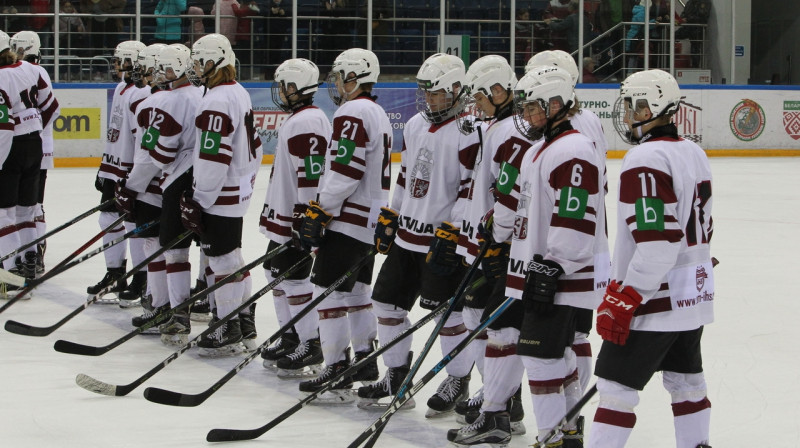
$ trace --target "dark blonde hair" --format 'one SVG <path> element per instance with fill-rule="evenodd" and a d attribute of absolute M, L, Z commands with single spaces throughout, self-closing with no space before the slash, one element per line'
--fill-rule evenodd
<path fill-rule="evenodd" d="M 576 115 L 581 112 L 580 102 L 577 96 L 576 97 L 575 95 L 573 104 L 566 115 L 570 118 Z"/>
<path fill-rule="evenodd" d="M 0 52 L 0 66 L 5 66 L 14 64 L 17 60 L 17 54 L 9 48 Z"/>
<path fill-rule="evenodd" d="M 214 73 L 207 78 L 206 85 L 209 89 L 221 84 L 233 81 L 235 81 L 236 77 L 236 71 L 235 66 L 231 64 L 223 67 L 219 67 Z"/>

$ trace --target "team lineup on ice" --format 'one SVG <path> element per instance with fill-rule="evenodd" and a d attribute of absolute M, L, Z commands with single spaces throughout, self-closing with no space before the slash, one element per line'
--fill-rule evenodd
<path fill-rule="evenodd" d="M 52 169 L 52 121 L 60 108 L 46 73 L 38 65 L 39 39 L 33 32 L 0 35 L 0 81 L 7 118 L 0 122 L 0 250 L 6 343 L 0 345 L 8 404 L 0 414 L 9 446 L 40 446 L 58 436 L 58 446 L 181 446 L 262 438 L 288 445 L 404 446 L 579 447 L 795 445 L 799 442 L 794 369 L 781 369 L 783 384 L 769 387 L 778 359 L 790 361 L 789 312 L 767 317 L 749 307 L 770 306 L 797 282 L 789 273 L 800 214 L 791 204 L 797 162 L 791 159 L 709 159 L 697 144 L 680 138 L 672 121 L 683 96 L 673 76 L 657 69 L 633 73 L 621 84 L 613 126 L 630 148 L 622 161 L 606 160 L 607 143 L 597 115 L 580 107 L 574 92 L 579 70 L 567 52 L 547 51 L 533 55 L 519 81 L 506 60 L 493 54 L 474 60 L 467 71 L 458 57 L 435 53 L 417 72 L 417 114 L 404 124 L 402 162 L 390 163 L 392 125 L 372 90 L 381 69 L 372 51 L 355 48 L 340 53 L 325 86 L 338 109 L 330 118 L 312 104 L 315 95 L 325 94 L 317 65 L 306 59 L 288 59 L 276 69 L 272 101 L 290 116 L 281 125 L 273 166 L 264 168 L 249 96 L 237 81 L 231 44 L 220 34 L 205 35 L 191 47 L 123 41 L 115 50 L 114 66 L 120 78 L 114 94 L 101 169 Z M 765 255 L 763 238 L 774 235 L 780 241 Z M 765 439 L 758 425 L 780 429 Z M 263 209 L 248 204 L 265 197 Z"/>

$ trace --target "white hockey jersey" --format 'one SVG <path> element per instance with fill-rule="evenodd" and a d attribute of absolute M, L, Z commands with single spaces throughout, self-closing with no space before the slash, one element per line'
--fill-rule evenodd
<path fill-rule="evenodd" d="M 395 243 L 399 246 L 411 251 L 424 253 L 428 251 L 436 228 L 446 221 L 458 227 L 463 221 L 471 179 L 472 167 L 480 147 L 477 131 L 467 135 L 462 134 L 454 117 L 438 125 L 428 123 L 421 114 L 416 114 L 404 125 L 401 168 L 392 198 L 391 208 L 399 213 L 399 227 Z"/>
<path fill-rule="evenodd" d="M 325 166 L 325 154 L 332 131 L 331 125 L 323 111 L 315 106 L 307 106 L 294 111 L 282 124 L 278 136 L 273 166 L 268 183 L 265 201 L 260 220 L 260 231 L 272 241 L 281 244 L 291 240 L 292 225 L 295 218 L 301 217 L 308 205 L 309 201 L 315 199 L 320 178 Z"/>
<path fill-rule="evenodd" d="M 50 77 L 46 70 L 38 64 L 31 64 L 38 69 L 41 78 L 47 85 L 52 96 L 52 101 L 46 98 L 39 97 L 40 113 L 43 129 L 40 135 L 43 155 L 40 167 L 42 169 L 50 169 L 54 167 L 53 152 L 54 143 L 53 142 L 53 122 L 60 114 L 60 106 L 54 94 Z M 48 104 L 47 109 L 41 109 L 42 104 Z"/>
<path fill-rule="evenodd" d="M 497 241 L 512 240 L 505 295 L 521 299 L 528 265 L 537 253 L 560 264 L 565 272 L 559 279 L 555 299 L 555 304 L 590 309 L 598 307 L 608 282 L 610 268 L 608 242 L 605 230 L 605 213 L 603 181 L 604 160 L 600 158 L 591 141 L 575 130 L 567 130 L 549 142 L 539 142 L 528 150 L 521 163 L 521 170 L 510 196 L 517 201 L 495 203 L 493 234 Z"/>
<path fill-rule="evenodd" d="M 391 124 L 383 108 L 368 95 L 364 94 L 341 105 L 333 116 L 332 134 L 325 163 L 325 170 L 318 188 L 318 201 L 321 207 L 334 217 L 327 228 L 368 244 L 374 243 L 374 232 L 380 208 L 387 205 L 391 174 L 391 161 L 390 157 L 392 132 Z"/>
<path fill-rule="evenodd" d="M 135 134 L 137 139 L 134 151 L 133 166 L 128 175 L 126 183 L 127 188 L 138 193 L 137 199 L 154 206 L 161 207 L 162 197 L 162 190 L 160 186 L 160 169 L 153 162 L 150 156 L 150 148 L 159 137 L 154 131 L 153 122 L 164 120 L 164 115 L 155 111 L 164 102 L 163 98 L 167 92 L 162 90 L 154 90 L 149 97 L 136 104 L 135 115 L 137 123 Z"/>
<path fill-rule="evenodd" d="M 41 132 L 44 124 L 52 120 L 57 105 L 50 86 L 42 78 L 37 67 L 22 60 L 10 65 L 0 67 L 0 166 L 5 162 L 11 147 L 13 136 L 28 134 L 34 132 Z"/>
<path fill-rule="evenodd" d="M 196 136 L 193 177 L 194 199 L 210 214 L 229 217 L 244 217 L 251 199 L 256 176 L 262 160 L 262 150 L 261 141 L 255 130 L 251 101 L 249 94 L 238 82 L 232 81 L 207 90 L 200 103 L 195 120 Z"/>
<path fill-rule="evenodd" d="M 470 192 L 460 235 L 458 253 L 464 255 L 467 262 L 472 263 L 479 250 L 477 231 L 479 222 L 488 211 L 494 207 L 495 199 L 505 202 L 507 207 L 515 209 L 516 200 L 510 194 L 518 175 L 523 157 L 532 145 L 515 127 L 513 115 L 490 124 L 483 137 L 483 149 L 472 175 L 474 182 Z"/>
<path fill-rule="evenodd" d="M 631 325 L 631 329 L 647 331 L 684 331 L 698 328 L 713 321 L 713 304 L 715 289 L 709 242 L 713 233 L 712 208 L 712 178 L 709 162 L 703 150 L 691 141 L 669 137 L 658 137 L 636 146 L 627 152 L 623 161 L 619 186 L 617 232 L 612 268 L 612 278 L 636 289 L 643 297 L 643 303 L 636 311 Z"/>
<path fill-rule="evenodd" d="M 136 88 L 133 83 L 127 83 L 123 81 L 117 85 L 113 94 L 104 150 L 98 175 L 102 178 L 109 179 L 114 182 L 126 178 L 133 165 L 135 116 L 131 106 L 144 98 L 151 93 L 149 88 Z"/>

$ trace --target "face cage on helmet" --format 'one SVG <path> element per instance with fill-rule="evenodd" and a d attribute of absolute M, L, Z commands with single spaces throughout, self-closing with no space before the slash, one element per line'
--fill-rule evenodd
<path fill-rule="evenodd" d="M 486 120 L 486 114 L 477 108 L 474 98 L 470 94 L 465 94 L 463 104 L 464 104 L 462 112 L 456 115 L 456 120 L 459 130 L 465 135 L 471 134 L 477 128 L 478 123 Z"/>
<path fill-rule="evenodd" d="M 285 91 L 284 82 L 274 81 L 271 86 L 271 90 L 272 100 L 274 104 L 280 108 L 283 112 L 291 113 L 293 109 L 293 103 L 289 100 L 288 96 Z M 285 102 L 281 99 L 281 92 L 285 93 L 284 94 Z M 297 92 L 291 95 L 296 96 Z"/>
<path fill-rule="evenodd" d="M 616 132 L 621 137 L 623 141 L 629 144 L 637 144 L 638 142 L 633 133 L 630 126 L 626 122 L 626 115 L 630 114 L 630 122 L 632 123 L 633 106 L 630 97 L 625 98 L 619 97 L 616 101 L 613 109 L 612 110 L 612 121 Z"/>
<path fill-rule="evenodd" d="M 420 87 L 416 93 L 416 103 L 417 111 L 420 112 L 426 121 L 432 124 L 439 124 L 453 117 L 456 117 L 462 114 L 465 108 L 466 102 L 465 88 L 460 89 L 458 94 L 454 96 L 453 92 L 447 92 L 448 102 L 442 110 L 436 111 L 431 111 L 425 98 L 427 90 Z"/>
<path fill-rule="evenodd" d="M 340 70 L 341 71 L 331 71 L 326 78 L 327 87 L 329 95 L 332 101 L 336 106 L 340 106 L 347 101 L 347 97 L 356 91 L 361 86 L 360 79 L 370 75 L 366 73 L 349 78 L 345 78 L 344 72 Z M 356 87 L 351 91 L 346 91 L 344 85 L 350 82 L 356 82 Z M 337 82 L 341 83 L 342 88 L 344 92 L 343 96 L 338 90 Z"/>
<path fill-rule="evenodd" d="M 198 74 L 195 70 L 195 61 L 189 58 L 189 65 L 186 70 L 185 74 L 190 83 L 195 87 L 199 87 L 203 85 L 202 76 Z M 202 68 L 204 64 L 200 64 Z"/>
<path fill-rule="evenodd" d="M 535 128 L 525 119 L 524 112 L 525 106 L 535 101 L 540 105 L 546 117 L 549 115 L 548 106 L 542 99 L 528 100 L 518 99 L 519 96 L 525 97 L 524 92 L 516 92 L 514 102 L 514 111 L 513 118 L 516 129 L 527 138 L 532 141 L 536 141 L 542 138 L 549 119 L 548 117 L 545 125 L 540 128 Z"/>

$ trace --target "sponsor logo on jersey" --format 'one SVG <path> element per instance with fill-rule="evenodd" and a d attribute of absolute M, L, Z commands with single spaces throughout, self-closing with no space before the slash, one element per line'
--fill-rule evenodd
<path fill-rule="evenodd" d="M 693 104 L 682 101 L 679 108 L 675 116 L 674 122 L 678 130 L 678 134 L 683 138 L 694 142 L 698 144 L 702 144 L 702 108 Z"/>
<path fill-rule="evenodd" d="M 703 266 L 698 266 L 696 269 L 696 287 L 698 292 L 702 290 L 705 282 L 705 279 L 709 277 L 708 276 Z"/>
<path fill-rule="evenodd" d="M 101 137 L 100 131 L 101 125 L 101 108 L 62 108 L 60 116 L 55 119 L 53 123 L 54 139 L 88 139 L 99 140 Z"/>
<path fill-rule="evenodd" d="M 337 150 L 336 157 L 333 162 L 339 163 L 344 165 L 348 165 L 352 159 L 354 154 L 356 145 L 354 141 L 344 138 L 340 138 L 337 144 Z"/>
<path fill-rule="evenodd" d="M 497 191 L 508 196 L 513 189 L 513 187 L 519 174 L 519 170 L 510 163 L 504 160 L 499 172 L 496 184 Z"/>
<path fill-rule="evenodd" d="M 157 143 L 160 136 L 159 130 L 151 126 L 147 130 L 142 137 L 142 144 L 141 142 L 142 147 L 152 151 L 155 147 Z"/>
<path fill-rule="evenodd" d="M 305 174 L 306 179 L 311 180 L 318 180 L 324 170 L 324 155 L 311 155 L 304 158 Z"/>
<path fill-rule="evenodd" d="M 560 194 L 558 216 L 566 218 L 583 219 L 587 207 L 589 194 L 587 190 L 571 186 L 562 188 Z"/>
<path fill-rule="evenodd" d="M 201 134 L 201 146 L 200 151 L 205 154 L 214 155 L 218 155 L 221 141 L 221 135 L 219 132 L 207 131 L 203 131 Z"/>
<path fill-rule="evenodd" d="M 744 99 L 736 105 L 731 112 L 730 117 L 730 125 L 732 133 L 740 140 L 748 142 L 754 140 L 760 136 L 765 127 L 765 115 L 764 111 L 760 105 L 754 101 L 749 99 Z"/>
<path fill-rule="evenodd" d="M 649 230 L 664 231 L 664 204 L 663 200 L 656 198 L 650 198 L 646 197 L 637 199 L 635 203 L 635 209 L 637 230 L 642 231 Z"/>
<path fill-rule="evenodd" d="M 421 148 L 411 172 L 410 193 L 411 197 L 417 199 L 425 197 L 428 193 L 433 167 L 433 155 L 431 151 L 425 148 Z"/>
<path fill-rule="evenodd" d="M 5 124 L 9 123 L 9 119 L 8 106 L 4 104 L 0 106 L 0 123 Z"/>
<path fill-rule="evenodd" d="M 783 101 L 783 121 L 784 127 L 787 133 L 793 140 L 800 140 L 800 101 Z"/>

